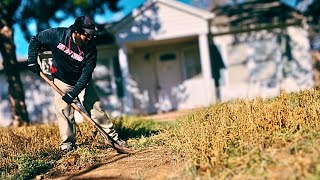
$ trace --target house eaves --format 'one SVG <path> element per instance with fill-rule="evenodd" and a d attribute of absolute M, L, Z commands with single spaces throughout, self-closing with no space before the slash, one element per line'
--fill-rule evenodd
<path fill-rule="evenodd" d="M 132 12 L 110 28 L 113 33 L 124 26 L 125 25 L 131 22 L 138 16 L 142 14 L 153 6 L 157 3 L 159 3 L 178 10 L 192 15 L 205 20 L 209 20 L 213 18 L 214 14 L 208 11 L 197 8 L 174 0 L 148 0 L 148 1 L 135 9 Z"/>
<path fill-rule="evenodd" d="M 174 8 L 180 10 L 198 17 L 207 20 L 212 19 L 214 17 L 213 13 L 210 12 L 202 9 L 200 9 L 190 5 L 187 5 L 183 3 L 173 0 L 152 0 L 154 1 L 158 1 L 158 2 Z"/>

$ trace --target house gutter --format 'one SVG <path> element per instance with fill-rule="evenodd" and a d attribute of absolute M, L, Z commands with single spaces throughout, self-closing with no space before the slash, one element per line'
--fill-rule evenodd
<path fill-rule="evenodd" d="M 273 25 L 269 25 L 257 27 L 251 28 L 239 28 L 233 29 L 229 31 L 225 32 L 221 32 L 217 33 L 212 32 L 212 37 L 225 35 L 231 34 L 235 34 L 248 32 L 264 30 L 268 30 L 278 28 L 284 28 L 290 26 L 299 26 L 304 27 L 304 24 L 302 20 L 300 20 L 296 21 L 287 23 L 281 23 Z"/>

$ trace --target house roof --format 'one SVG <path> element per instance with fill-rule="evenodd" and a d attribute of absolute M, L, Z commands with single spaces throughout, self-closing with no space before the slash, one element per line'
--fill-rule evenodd
<path fill-rule="evenodd" d="M 111 28 L 113 32 L 117 30 L 116 29 L 120 28 L 131 21 L 136 17 L 152 7 L 156 4 L 158 3 L 177 9 L 177 10 L 185 12 L 200 18 L 207 20 L 211 19 L 214 17 L 212 13 L 208 11 L 191 6 L 181 2 L 179 2 L 175 0 L 147 0 L 145 3 L 135 9 L 129 14 L 117 23 L 112 26 Z"/>
<path fill-rule="evenodd" d="M 250 0 L 241 4 L 231 6 L 217 7 L 211 11 L 217 16 L 212 20 L 211 25 L 217 27 L 229 27 L 231 31 L 235 29 L 248 29 L 246 30 L 255 29 L 264 29 L 276 27 L 281 27 L 293 25 L 301 25 L 303 21 L 304 17 L 300 12 L 290 7 L 278 0 Z"/>

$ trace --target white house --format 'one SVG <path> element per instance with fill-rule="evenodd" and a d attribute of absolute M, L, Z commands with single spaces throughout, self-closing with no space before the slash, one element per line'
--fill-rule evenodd
<path fill-rule="evenodd" d="M 208 11 L 196 8 L 174 0 L 149 0 L 118 22 L 112 25 L 110 29 L 114 35 L 114 43 L 102 44 L 98 46 L 98 64 L 94 74 L 94 79 L 105 109 L 115 116 L 122 114 L 147 114 L 199 107 L 205 107 L 220 101 L 225 101 L 236 98 L 270 97 L 278 95 L 280 90 L 293 91 L 309 88 L 313 86 L 309 49 L 309 42 L 306 31 L 303 25 L 303 16 L 289 16 L 288 20 L 276 21 L 271 17 L 266 21 L 260 21 L 265 14 L 256 17 L 252 14 L 253 19 L 261 19 L 246 25 L 246 18 L 242 18 L 243 13 L 250 4 L 239 6 L 242 10 L 225 8 Z M 50 90 L 46 89 L 42 85 L 29 80 L 27 75 L 23 77 L 23 81 L 29 87 L 38 86 L 33 89 L 26 88 L 28 110 L 32 119 L 54 119 L 53 108 L 48 95 Z M 250 7 L 260 12 L 270 12 L 274 8 L 287 8 L 277 0 L 271 0 L 262 5 L 266 8 L 261 11 L 258 5 Z M 36 103 L 34 94 L 38 88 L 43 88 L 39 93 L 47 92 L 45 101 L 37 95 L 40 103 Z M 52 112 L 42 112 L 44 106 Z M 283 9 L 294 14 L 294 9 Z M 42 105 L 41 111 L 35 107 Z M 0 109 L 0 115 L 5 111 Z M 234 24 L 236 19 L 239 24 Z M 0 91 L 0 95 L 6 93 Z"/>
<path fill-rule="evenodd" d="M 125 87 L 125 111 L 129 113 L 150 113 L 170 111 L 172 110 L 207 106 L 215 102 L 214 89 L 211 72 L 210 63 L 208 36 L 210 20 L 214 17 L 210 12 L 192 7 L 176 1 L 160 0 L 148 1 L 129 15 L 119 22 L 111 27 L 112 31 L 115 33 L 116 43 L 119 48 L 118 55 L 121 69 L 123 73 Z"/>

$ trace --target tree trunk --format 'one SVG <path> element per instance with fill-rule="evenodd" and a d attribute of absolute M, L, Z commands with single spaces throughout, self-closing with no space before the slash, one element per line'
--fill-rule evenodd
<path fill-rule="evenodd" d="M 5 73 L 7 78 L 8 86 L 8 98 L 13 121 L 12 122 L 12 126 L 21 126 L 29 124 L 29 119 L 25 101 L 24 91 L 22 83 L 20 77 L 20 70 L 17 65 L 18 63 L 15 52 L 15 45 L 13 39 L 13 31 L 12 27 L 5 26 L 0 29 L 0 51 L 3 58 L 3 64 Z"/>

